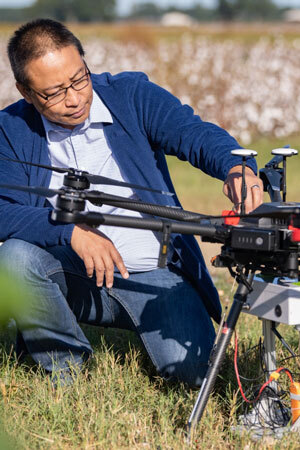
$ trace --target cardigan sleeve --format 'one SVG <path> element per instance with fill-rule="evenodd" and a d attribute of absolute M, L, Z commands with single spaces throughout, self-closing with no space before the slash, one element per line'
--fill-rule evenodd
<path fill-rule="evenodd" d="M 166 90 L 145 79 L 140 78 L 137 84 L 133 98 L 134 106 L 137 112 L 140 127 L 144 130 L 153 148 L 159 148 L 164 150 L 165 154 L 177 156 L 181 160 L 187 161 L 204 172 L 223 181 L 231 168 L 242 163 L 242 158 L 231 155 L 230 151 L 241 147 L 233 137 L 223 129 L 214 124 L 202 121 L 200 117 L 194 114 L 193 109 L 187 105 L 182 105 L 178 99 Z M 249 159 L 246 164 L 256 173 L 257 167 L 254 159 Z"/>
<path fill-rule="evenodd" d="M 4 241 L 11 238 L 20 239 L 34 244 L 43 247 L 69 244 L 74 226 L 73 224 L 68 224 L 56 223 L 51 220 L 51 208 L 44 208 L 45 198 L 31 194 L 6 188 L 0 187 L 0 241 Z M 0 145 L 0 184 L 6 184 L 22 186 L 35 185 L 41 185 L 40 180 L 37 175 L 44 177 L 45 172 L 41 169 L 33 168 L 25 164 L 17 163 L 1 160 L 1 157 L 24 160 L 30 160 L 24 150 L 28 151 L 32 146 L 33 153 L 39 150 L 33 146 L 33 139 L 28 139 L 25 123 L 20 120 L 15 120 L 13 114 L 0 113 Z"/>

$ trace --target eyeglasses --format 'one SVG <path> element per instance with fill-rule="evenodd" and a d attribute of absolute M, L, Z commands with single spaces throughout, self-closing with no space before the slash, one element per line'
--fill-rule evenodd
<path fill-rule="evenodd" d="M 30 90 L 37 94 L 38 96 L 42 98 L 47 102 L 46 105 L 50 107 L 64 100 L 67 94 L 68 89 L 72 88 L 76 91 L 79 91 L 83 89 L 88 86 L 90 79 L 90 71 L 85 63 L 86 71 L 86 72 L 83 76 L 76 80 L 67 87 L 63 88 L 59 90 L 55 93 L 47 96 L 36 91 L 30 88 Z"/>

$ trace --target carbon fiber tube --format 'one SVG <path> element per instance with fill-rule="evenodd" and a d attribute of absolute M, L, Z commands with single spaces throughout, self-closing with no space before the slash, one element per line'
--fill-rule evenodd
<path fill-rule="evenodd" d="M 104 192 L 90 191 L 86 197 L 86 199 L 95 205 L 102 206 L 100 205 L 105 204 L 135 211 L 137 211 L 155 216 L 159 216 L 171 219 L 185 221 L 198 221 L 206 217 L 205 215 L 194 213 L 195 212 L 186 211 L 172 207 L 165 206 L 142 202 L 137 200 L 133 200 L 127 199 L 109 194 L 103 193 Z"/>
<path fill-rule="evenodd" d="M 224 235 L 224 238 L 228 235 L 228 230 L 221 226 L 211 224 L 203 225 L 205 224 L 172 222 L 157 219 L 147 218 L 136 218 L 125 216 L 114 215 L 97 213 L 98 212 L 87 212 L 83 213 L 77 212 L 69 212 L 57 210 L 53 210 L 52 215 L 53 220 L 65 223 L 75 223 L 73 224 L 83 223 L 91 226 L 108 225 L 112 226 L 133 228 L 140 229 L 148 229 L 154 231 L 163 231 L 165 223 L 170 224 L 171 230 L 172 233 L 193 234 L 212 238 Z"/>
<path fill-rule="evenodd" d="M 229 344 L 238 319 L 249 294 L 249 288 L 241 281 L 240 281 L 230 310 L 227 319 L 223 324 L 221 334 L 212 351 L 210 358 L 208 370 L 201 386 L 200 391 L 187 425 L 187 431 L 189 438 L 193 429 L 201 419 L 213 388 L 226 354 L 226 350 Z M 254 273 L 251 273 L 248 280 L 250 287 L 252 284 Z"/>

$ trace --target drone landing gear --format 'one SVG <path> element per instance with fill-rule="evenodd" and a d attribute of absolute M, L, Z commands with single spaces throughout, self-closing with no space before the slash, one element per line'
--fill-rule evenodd
<path fill-rule="evenodd" d="M 249 291 L 250 293 L 254 274 L 250 273 L 248 280 L 242 272 L 239 277 L 239 283 L 236 294 L 234 296 L 232 305 L 227 318 L 221 325 L 221 331 L 217 336 L 216 341 L 212 350 L 209 362 L 209 368 L 201 386 L 199 394 L 188 422 L 187 429 L 188 438 L 189 440 L 196 425 L 201 419 L 210 395 L 214 387 L 216 379 L 218 375 L 234 330 L 238 319 L 246 302 Z"/>

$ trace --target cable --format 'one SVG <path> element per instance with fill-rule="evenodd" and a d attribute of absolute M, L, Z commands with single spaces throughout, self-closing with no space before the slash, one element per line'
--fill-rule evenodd
<path fill-rule="evenodd" d="M 240 377 L 237 363 L 238 345 L 237 333 L 235 331 L 235 345 L 234 362 L 234 366 L 239 389 L 243 398 L 246 403 L 256 403 L 259 399 L 262 393 L 267 386 L 273 381 L 278 379 L 280 375 L 281 371 L 287 374 L 291 382 L 292 384 L 293 382 L 293 378 L 291 372 L 287 369 L 283 367 L 281 367 L 277 369 L 271 373 L 269 379 L 261 386 L 257 395 L 253 400 L 250 400 L 245 396 L 240 379 Z"/>
<path fill-rule="evenodd" d="M 277 384 L 275 389 L 271 386 L 271 382 L 278 379 L 282 372 L 286 373 L 292 383 L 293 381 L 293 376 L 290 371 L 284 367 L 280 367 L 271 373 L 267 381 L 261 385 L 251 386 L 245 393 L 242 387 L 238 366 L 238 343 L 237 334 L 235 334 L 234 366 L 238 384 L 243 400 L 242 407 L 244 412 L 239 417 L 240 424 L 248 429 L 258 433 L 260 437 L 264 429 L 271 430 L 275 433 L 278 428 L 286 427 L 290 421 L 291 417 L 291 411 L 289 403 L 290 399 L 289 392 L 283 389 Z M 266 376 L 267 372 L 263 367 L 262 345 L 260 340 L 259 345 L 252 348 L 259 347 L 260 361 L 263 372 L 262 376 Z M 258 377 L 254 379 L 249 379 L 246 381 L 256 381 Z"/>
<path fill-rule="evenodd" d="M 259 344 L 253 346 L 243 353 L 242 358 L 246 358 L 249 354 L 249 353 L 254 351 L 257 349 L 259 349 L 260 359 L 260 366 L 263 373 L 262 373 L 256 377 L 252 378 L 245 377 L 240 374 L 239 375 L 241 380 L 248 382 L 254 382 L 259 380 L 263 378 L 265 373 L 265 372 L 262 365 L 263 360 L 261 346 L 261 340 L 260 338 Z M 239 361 L 241 358 L 240 359 L 238 355 L 237 358 L 237 364 L 239 367 Z"/>

